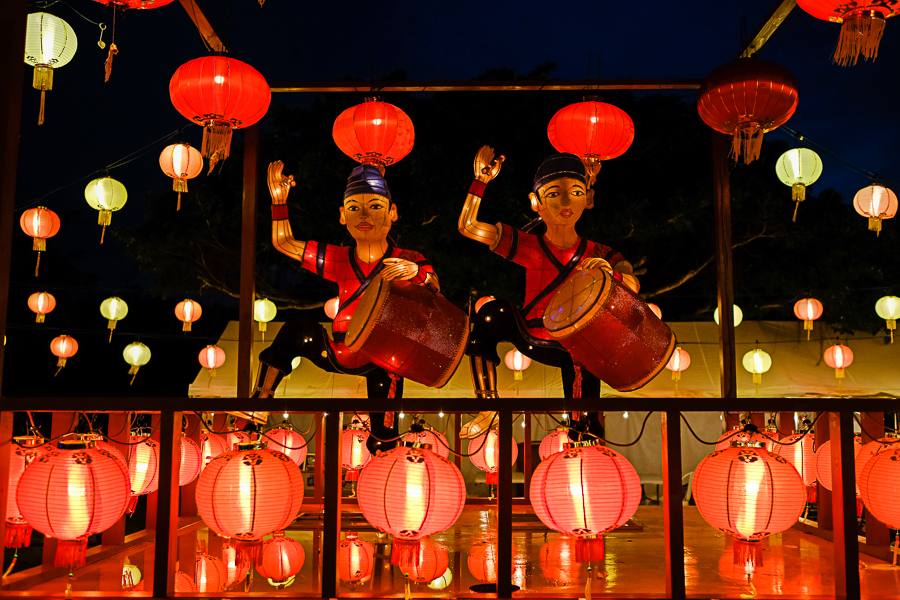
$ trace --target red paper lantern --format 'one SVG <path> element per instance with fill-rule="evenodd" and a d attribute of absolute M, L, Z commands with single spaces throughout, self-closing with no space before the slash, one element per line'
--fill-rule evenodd
<path fill-rule="evenodd" d="M 181 442 L 179 482 L 180 487 L 186 485 L 194 481 L 199 475 L 203 466 L 203 455 L 200 446 L 190 438 L 182 437 Z"/>
<path fill-rule="evenodd" d="M 499 464 L 499 431 L 493 428 L 484 436 L 480 436 L 469 440 L 466 453 L 471 455 L 470 459 L 474 466 L 486 473 L 486 484 L 493 485 L 498 484 Z M 512 448 L 511 453 L 512 459 L 510 465 L 514 466 L 518 456 L 518 447 L 513 437 L 510 441 Z"/>
<path fill-rule="evenodd" d="M 672 371 L 672 377 L 673 381 L 680 381 L 681 377 L 681 372 L 685 370 L 690 366 L 691 360 L 690 356 L 688 352 L 677 346 L 666 366 L 666 369 Z"/>
<path fill-rule="evenodd" d="M 148 9 L 157 8 L 168 4 L 176 0 L 94 0 L 105 5 L 113 4 L 117 7 L 124 9 Z"/>
<path fill-rule="evenodd" d="M 373 573 L 375 548 L 372 544 L 359 538 L 356 532 L 347 532 L 339 547 L 339 576 L 341 580 L 350 583 L 367 581 Z"/>
<path fill-rule="evenodd" d="M 415 556 L 408 557 L 400 562 L 399 566 L 401 573 L 412 581 L 418 583 L 429 583 L 443 574 L 449 566 L 449 554 L 447 549 L 431 539 L 425 537 L 421 542 L 418 552 Z"/>
<path fill-rule="evenodd" d="M 823 313 L 823 306 L 821 302 L 812 298 L 806 298 L 797 301 L 794 306 L 794 313 L 796 317 L 804 322 L 804 328 L 808 333 L 808 341 L 813 327 L 813 321 L 817 320 Z"/>
<path fill-rule="evenodd" d="M 220 455 L 228 450 L 227 443 L 224 437 L 207 431 L 201 431 L 201 451 L 202 455 L 201 470 L 205 468 L 214 457 Z"/>
<path fill-rule="evenodd" d="M 882 228 L 882 220 L 894 218 L 898 209 L 898 199 L 892 190 L 881 185 L 873 184 L 859 191 L 854 195 L 853 206 L 857 213 L 868 218 L 868 229 L 879 235 Z"/>
<path fill-rule="evenodd" d="M 504 360 L 506 367 L 514 372 L 514 380 L 523 380 L 523 371 L 531 366 L 532 359 L 519 352 L 516 348 L 506 353 Z"/>
<path fill-rule="evenodd" d="M 176 593 L 197 593 L 197 588 L 193 579 L 189 574 L 182 571 L 177 571 L 174 575 L 174 589 Z"/>
<path fill-rule="evenodd" d="M 6 529 L 5 548 L 18 548 L 30 546 L 32 529 L 19 510 L 16 497 L 19 481 L 26 467 L 37 458 L 50 449 L 49 444 L 44 444 L 43 438 L 36 436 L 20 436 L 13 439 L 13 449 L 10 464 L 6 518 Z"/>
<path fill-rule="evenodd" d="M 548 126 L 547 134 L 550 142 L 557 151 L 577 155 L 584 163 L 592 185 L 603 161 L 621 156 L 630 146 L 634 139 L 634 124 L 629 115 L 617 107 L 606 103 L 591 100 L 588 100 L 561 108 L 553 117 Z"/>
<path fill-rule="evenodd" d="M 570 443 L 571 441 L 568 435 L 568 429 L 564 427 L 560 427 L 543 438 L 539 446 L 539 456 L 542 461 L 553 455 L 565 451 L 565 445 Z"/>
<path fill-rule="evenodd" d="M 653 314 L 659 319 L 662 320 L 662 313 L 660 308 L 656 305 L 652 303 L 648 303 L 647 305 L 650 309 Z"/>
<path fill-rule="evenodd" d="M 307 443 L 304 437 L 292 429 L 284 428 L 276 428 L 264 432 L 264 436 L 269 445 L 270 449 L 284 454 L 290 458 L 297 466 L 303 465 L 307 455 Z"/>
<path fill-rule="evenodd" d="M 900 504 L 897 500 L 897 491 L 900 480 L 900 447 L 895 444 L 884 447 L 871 458 L 864 466 L 859 481 L 859 486 L 863 501 L 869 512 L 879 521 L 894 529 L 900 529 Z"/>
<path fill-rule="evenodd" d="M 32 462 L 20 477 L 16 498 L 17 504 L 25 520 L 36 530 L 59 540 L 55 564 L 72 568 L 84 565 L 88 536 L 105 531 L 124 515 L 131 498 L 127 467 L 113 454 L 97 448 L 92 441 L 61 441 L 58 448 L 52 448 Z"/>
<path fill-rule="evenodd" d="M 56 301 L 54 296 L 45 292 L 39 292 L 31 295 L 28 300 L 29 309 L 36 313 L 36 322 L 41 323 L 45 322 L 45 315 L 53 311 L 56 305 Z"/>
<path fill-rule="evenodd" d="M 474 578 L 484 583 L 497 583 L 499 555 L 498 554 L 498 545 L 496 540 L 482 540 L 473 544 L 469 551 L 467 559 L 467 567 Z M 516 555 L 518 549 L 514 541 L 512 544 L 512 556 Z M 515 564 L 512 560 L 511 569 L 511 577 L 515 571 Z"/>
<path fill-rule="evenodd" d="M 148 437 L 131 434 L 128 442 L 132 444 L 128 462 L 128 471 L 132 495 L 135 497 L 153 492 L 158 489 L 159 456 L 159 444 Z"/>
<path fill-rule="evenodd" d="M 732 430 L 725 433 L 719 437 L 715 446 L 715 451 L 724 450 L 730 448 L 733 442 L 743 442 L 762 443 L 766 447 L 773 442 L 771 438 L 755 430 L 745 430 L 743 426 L 735 426 Z"/>
<path fill-rule="evenodd" d="M 209 345 L 199 352 L 198 359 L 202 367 L 207 369 L 210 377 L 214 377 L 216 374 L 216 369 L 220 367 L 224 364 L 226 357 L 224 350 L 215 345 Z"/>
<path fill-rule="evenodd" d="M 785 69 L 774 63 L 754 58 L 740 58 L 717 69 L 707 77 L 700 88 L 697 106 L 699 115 L 707 125 L 717 131 L 733 137 L 732 155 L 737 159 L 743 158 L 743 163 L 748 164 L 760 156 L 763 134 L 785 124 L 796 109 L 798 99 L 796 79 Z"/>
<path fill-rule="evenodd" d="M 857 483 L 857 488 L 861 494 L 861 488 L 860 484 L 862 472 L 868 461 L 878 453 L 884 451 L 897 444 L 900 444 L 900 438 L 896 437 L 885 437 L 870 442 L 862 446 L 855 458 L 855 475 Z"/>
<path fill-rule="evenodd" d="M 238 60 L 223 56 L 209 56 L 192 60 L 179 67 L 170 81 L 169 90 L 171 101 L 178 112 L 188 119 L 203 126 L 205 130 L 200 154 L 209 159 L 211 173 L 218 160 L 224 160 L 229 155 L 232 130 L 248 127 L 259 121 L 266 113 L 271 100 L 271 93 L 268 83 L 256 69 Z"/>
<path fill-rule="evenodd" d="M 202 314 L 202 309 L 200 304 L 191 300 L 185 300 L 177 303 L 175 310 L 175 314 L 178 319 L 183 322 L 183 331 L 191 331 L 191 324 L 199 319 Z"/>
<path fill-rule="evenodd" d="M 197 592 L 205 593 L 222 591 L 228 575 L 226 564 L 220 559 L 205 553 L 197 554 L 195 562 L 194 579 Z"/>
<path fill-rule="evenodd" d="M 433 452 L 444 458 L 448 458 L 450 453 L 448 441 L 443 434 L 433 429 L 427 429 L 423 428 L 422 431 L 409 431 L 402 439 L 403 443 L 416 444 L 426 444 L 430 445 Z"/>
<path fill-rule="evenodd" d="M 60 230 L 60 220 L 56 213 L 44 207 L 39 206 L 25 211 L 20 218 L 20 226 L 25 233 L 34 238 L 33 243 L 33 250 L 38 252 L 35 274 L 37 277 L 40 263 L 40 252 L 46 251 L 46 239 L 55 235 Z"/>
<path fill-rule="evenodd" d="M 230 544 L 225 544 L 222 548 L 223 559 L 222 560 L 226 567 L 226 577 L 224 587 L 227 589 L 232 587 L 243 581 L 249 573 L 250 569 L 250 560 L 238 560 L 236 547 Z"/>
<path fill-rule="evenodd" d="M 392 564 L 398 564 L 402 556 L 418 551 L 418 539 L 446 530 L 455 523 L 464 508 L 466 495 L 465 483 L 457 466 L 424 447 L 409 447 L 401 445 L 371 459 L 361 473 L 358 485 L 358 504 L 365 518 L 375 528 L 394 536 Z"/>
<path fill-rule="evenodd" d="M 248 434 L 242 431 L 235 431 L 233 432 L 229 432 L 225 435 L 227 444 L 227 450 L 231 451 L 235 449 L 235 444 L 250 442 L 250 438 Z"/>
<path fill-rule="evenodd" d="M 485 296 L 478 299 L 475 303 L 475 312 L 477 313 L 483 305 L 491 301 L 497 300 L 494 296 Z"/>
<path fill-rule="evenodd" d="M 338 116 L 333 127 L 333 139 L 344 154 L 358 162 L 375 166 L 383 172 L 386 165 L 393 164 L 405 157 L 411 150 L 414 144 L 415 136 L 413 124 L 405 112 L 393 105 L 373 98 L 366 98 L 364 103 L 347 109 Z"/>
<path fill-rule="evenodd" d="M 831 465 L 832 455 L 832 447 L 831 440 L 825 442 L 817 449 L 815 454 L 816 462 L 816 477 L 818 482 L 827 490 L 832 490 L 833 482 Z M 854 437 L 854 453 L 855 461 L 858 461 L 862 448 L 860 438 Z M 860 496 L 860 491 L 858 484 L 856 487 L 856 495 Z M 857 464 L 856 470 L 861 471 L 862 467 Z"/>
<path fill-rule="evenodd" d="M 162 151 L 159 161 L 161 169 L 168 177 L 173 178 L 173 191 L 178 192 L 177 206 L 176 210 L 180 210 L 182 192 L 188 192 L 187 180 L 194 178 L 199 175 L 203 168 L 203 160 L 199 151 L 185 142 L 168 146 Z"/>
<path fill-rule="evenodd" d="M 350 427 L 343 430 L 341 434 L 341 459 L 342 467 L 350 471 L 359 471 L 368 463 L 371 458 L 371 454 L 366 444 L 370 434 L 367 430 L 358 429 L 353 427 Z"/>
<path fill-rule="evenodd" d="M 843 0 L 798 0 L 797 5 L 806 12 L 819 19 L 842 24 L 839 40 L 832 60 L 842 66 L 855 65 L 860 55 L 867 60 L 876 58 L 887 18 L 900 14 L 900 4 L 878 0 L 854 0 L 850 2 Z"/>
<path fill-rule="evenodd" d="M 57 372 L 66 365 L 66 361 L 77 353 L 78 347 L 77 341 L 71 337 L 64 334 L 53 339 L 50 345 L 52 353 L 59 358 L 57 364 L 58 368 Z"/>
<path fill-rule="evenodd" d="M 326 316 L 330 319 L 334 320 L 337 314 L 338 310 L 340 306 L 340 297 L 334 297 L 325 302 L 324 309 Z"/>
<path fill-rule="evenodd" d="M 286 537 L 284 531 L 279 531 L 274 533 L 272 538 L 264 542 L 261 561 L 256 565 L 257 570 L 261 576 L 267 578 L 270 584 L 277 587 L 286 587 L 292 583 L 294 578 L 300 572 L 305 560 L 305 553 L 301 543 L 292 538 Z"/>
<path fill-rule="evenodd" d="M 550 587 L 569 587 L 578 585 L 580 581 L 581 564 L 576 557 L 576 538 L 564 537 L 544 544 L 540 548 L 539 564 L 545 581 Z"/>
<path fill-rule="evenodd" d="M 200 516 L 209 527 L 221 536 L 235 538 L 238 562 L 248 559 L 256 561 L 260 556 L 263 536 L 284 529 L 298 516 L 305 491 L 302 473 L 284 453 L 267 449 L 264 442 L 250 442 L 237 446 L 242 449 L 229 451 L 214 457 L 200 475 L 196 488 L 196 504 Z"/>
<path fill-rule="evenodd" d="M 816 480 L 816 464 L 814 448 L 814 442 L 812 433 L 794 432 L 781 440 L 781 444 L 776 444 L 774 452 L 788 460 L 797 470 L 806 487 L 812 485 Z"/>
<path fill-rule="evenodd" d="M 842 344 L 837 344 L 829 347 L 824 354 L 824 359 L 828 367 L 835 368 L 835 377 L 840 380 L 845 377 L 845 369 L 850 366 L 853 360 L 853 352 L 847 347 Z"/>

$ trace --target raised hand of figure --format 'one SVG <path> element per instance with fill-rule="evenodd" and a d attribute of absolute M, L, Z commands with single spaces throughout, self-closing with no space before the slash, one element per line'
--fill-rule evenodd
<path fill-rule="evenodd" d="M 267 181 L 269 190 L 273 204 L 285 204 L 287 199 L 290 188 L 296 185 L 293 176 L 283 176 L 282 171 L 285 164 L 279 160 L 269 164 L 267 172 Z"/>
<path fill-rule="evenodd" d="M 418 273 L 418 264 L 401 258 L 387 258 L 382 261 L 386 266 L 381 273 L 382 279 L 386 281 L 396 280 L 408 280 L 414 278 Z"/>
<path fill-rule="evenodd" d="M 584 258 L 578 266 L 577 270 L 587 270 L 595 268 L 600 268 L 602 269 L 611 275 L 613 271 L 612 267 L 608 261 L 602 258 Z"/>
<path fill-rule="evenodd" d="M 505 157 L 501 155 L 497 158 L 494 157 L 494 149 L 488 146 L 483 146 L 478 152 L 474 161 L 474 167 L 475 179 L 487 183 L 493 179 L 498 175 Z"/>

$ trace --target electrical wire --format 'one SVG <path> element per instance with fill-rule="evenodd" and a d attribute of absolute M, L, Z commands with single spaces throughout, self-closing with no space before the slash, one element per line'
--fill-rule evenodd
<path fill-rule="evenodd" d="M 864 428 L 861 421 L 857 416 L 856 413 L 853 413 L 853 418 L 859 426 L 861 431 L 867 436 L 876 442 L 885 446 L 896 444 L 900 442 L 900 438 L 893 438 L 889 441 L 882 441 L 878 438 L 868 433 Z M 895 432 L 898 430 L 884 426 L 884 429 Z"/>

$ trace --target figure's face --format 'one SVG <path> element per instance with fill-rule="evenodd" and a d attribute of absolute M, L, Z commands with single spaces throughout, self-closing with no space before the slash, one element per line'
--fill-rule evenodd
<path fill-rule="evenodd" d="M 566 178 L 561 178 L 549 182 L 539 188 L 537 193 L 538 199 L 537 205 L 532 207 L 548 225 L 574 226 L 581 216 L 584 210 L 593 206 L 593 195 L 592 190 L 587 190 L 585 184 L 576 179 Z"/>
<path fill-rule="evenodd" d="M 341 212 L 340 222 L 347 226 L 349 232 L 357 242 L 368 242 L 386 238 L 392 223 L 397 220 L 396 205 L 391 204 L 387 199 L 382 196 L 374 194 L 356 194 L 345 199 Z"/>

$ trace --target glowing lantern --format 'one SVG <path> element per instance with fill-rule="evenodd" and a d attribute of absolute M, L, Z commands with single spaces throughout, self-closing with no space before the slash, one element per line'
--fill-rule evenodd
<path fill-rule="evenodd" d="M 553 455 L 565 451 L 565 446 L 571 442 L 568 436 L 568 429 L 565 427 L 560 427 L 543 438 L 539 446 L 539 456 L 542 461 Z"/>
<path fill-rule="evenodd" d="M 31 295 L 28 300 L 28 306 L 36 315 L 36 322 L 41 323 L 45 322 L 45 315 L 53 311 L 56 305 L 56 301 L 54 296 L 45 292 L 39 292 Z"/>
<path fill-rule="evenodd" d="M 752 374 L 753 382 L 758 386 L 762 380 L 762 374 L 766 372 L 771 368 L 772 362 L 771 356 L 766 352 L 758 348 L 748 352 L 743 356 L 742 365 L 748 372 Z"/>
<path fill-rule="evenodd" d="M 193 579 L 189 574 L 182 571 L 176 571 L 174 575 L 174 589 L 176 593 L 196 593 L 197 589 Z"/>
<path fill-rule="evenodd" d="M 127 557 L 123 565 L 122 580 L 122 588 L 126 591 L 134 591 L 136 588 L 142 581 L 142 575 L 140 569 L 135 565 L 129 563 Z M 141 590 L 143 587 L 141 584 L 140 586 Z"/>
<path fill-rule="evenodd" d="M 151 357 L 151 353 L 148 347 L 142 343 L 138 342 L 134 342 L 127 345 L 123 352 L 124 359 L 131 366 L 128 373 L 134 375 L 128 385 L 132 384 L 140 367 L 148 363 Z"/>
<path fill-rule="evenodd" d="M 8 485 L 8 498 L 6 514 L 6 531 L 5 548 L 18 548 L 30 546 L 32 529 L 19 509 L 16 498 L 19 481 L 26 467 L 36 459 L 50 449 L 49 445 L 44 445 L 43 438 L 36 436 L 22 436 L 13 438 L 13 449 L 11 458 Z"/>
<path fill-rule="evenodd" d="M 498 564 L 499 560 L 497 540 L 482 540 L 473 544 L 470 549 L 467 559 L 467 566 L 473 577 L 483 583 L 496 584 L 498 577 Z M 515 556 L 518 547 L 513 542 L 512 549 L 512 555 Z M 515 570 L 515 566 L 513 563 L 511 570 L 511 575 Z"/>
<path fill-rule="evenodd" d="M 195 562 L 194 579 L 197 592 L 205 593 L 222 591 L 228 575 L 225 563 L 220 559 L 205 553 L 197 554 Z"/>
<path fill-rule="evenodd" d="M 178 303 L 175 308 L 175 314 L 178 319 L 183 322 L 183 331 L 191 331 L 191 324 L 199 319 L 202 314 L 202 309 L 200 304 L 191 300 L 185 300 Z"/>
<path fill-rule="evenodd" d="M 175 0 L 95 0 L 102 4 L 107 5 L 112 4 L 123 9 L 149 9 L 161 7 L 174 1 Z"/>
<path fill-rule="evenodd" d="M 214 457 L 220 455 L 228 450 L 225 438 L 214 433 L 203 431 L 201 433 L 201 456 L 202 454 L 201 470 L 205 468 Z"/>
<path fill-rule="evenodd" d="M 652 303 L 648 303 L 647 305 L 650 309 L 653 314 L 659 319 L 662 320 L 662 313 L 660 308 L 656 305 Z"/>
<path fill-rule="evenodd" d="M 196 504 L 200 516 L 210 529 L 222 536 L 234 538 L 238 563 L 248 559 L 257 562 L 261 557 L 262 537 L 285 528 L 298 516 L 302 503 L 304 491 L 303 474 L 285 454 L 267 449 L 265 442 L 248 442 L 237 445 L 239 449 L 226 452 L 213 458 L 200 475 L 196 488 Z"/>
<path fill-rule="evenodd" d="M 436 578 L 428 584 L 427 588 L 434 590 L 442 590 L 447 588 L 452 582 L 453 578 L 452 573 L 449 567 L 443 574 Z"/>
<path fill-rule="evenodd" d="M 489 486 L 498 484 L 499 470 L 499 432 L 495 429 L 490 429 L 484 437 L 480 436 L 469 440 L 466 453 L 470 455 L 470 459 L 474 466 L 486 473 L 486 482 Z M 510 464 L 514 466 L 518 456 L 518 447 L 514 438 L 510 438 L 512 459 Z"/>
<path fill-rule="evenodd" d="M 737 305 L 733 305 L 733 315 L 734 327 L 739 326 L 743 319 L 743 314 L 741 309 Z M 717 325 L 719 325 L 719 310 L 717 307 L 714 311 L 714 320 Z"/>
<path fill-rule="evenodd" d="M 539 562 L 544 580 L 552 587 L 568 587 L 577 585 L 580 581 L 581 563 L 576 560 L 576 539 L 565 537 L 543 544 L 540 548 L 540 557 Z"/>
<path fill-rule="evenodd" d="M 900 479 L 900 447 L 893 445 L 879 451 L 867 462 L 862 470 L 859 480 L 859 486 L 863 501 L 869 512 L 879 521 L 894 529 L 900 528 L 900 505 L 897 501 L 896 492 L 897 483 Z"/>
<path fill-rule="evenodd" d="M 862 446 L 855 458 L 855 474 L 857 485 L 857 489 L 861 492 L 862 471 L 870 459 L 880 452 L 887 450 L 892 446 L 900 443 L 900 439 L 893 433 L 888 435 L 894 437 L 886 437 L 871 441 Z"/>
<path fill-rule="evenodd" d="M 858 191 L 854 198 L 853 205 L 858 214 L 868 218 L 868 230 L 875 231 L 877 236 L 880 232 L 882 220 L 893 218 L 896 214 L 898 206 L 897 196 L 889 188 L 874 184 Z"/>
<path fill-rule="evenodd" d="M 250 441 L 250 438 L 248 434 L 242 431 L 235 431 L 233 432 L 228 432 L 225 437 L 226 437 L 227 447 L 228 450 L 234 450 L 235 444 L 245 443 Z"/>
<path fill-rule="evenodd" d="M 115 455 L 96 448 L 93 441 L 59 441 L 59 448 L 53 448 L 32 462 L 20 477 L 16 499 L 23 517 L 36 530 L 59 540 L 55 565 L 73 568 L 85 565 L 87 537 L 105 530 L 117 522 L 126 511 L 131 498 L 127 467 Z"/>
<path fill-rule="evenodd" d="M 816 463 L 813 438 L 812 433 L 796 432 L 784 438 L 775 446 L 774 453 L 782 456 L 796 468 L 806 486 L 812 485 L 816 480 Z"/>
<path fill-rule="evenodd" d="M 823 306 L 821 302 L 812 298 L 805 298 L 797 301 L 794 306 L 794 313 L 797 318 L 803 320 L 804 324 L 804 328 L 808 333 L 808 340 L 813 327 L 813 321 L 821 317 L 823 313 Z"/>
<path fill-rule="evenodd" d="M 450 453 L 448 441 L 443 434 L 433 429 L 425 428 L 420 425 L 413 425 L 410 431 L 402 438 L 402 442 L 414 444 L 425 444 L 430 445 L 433 452 L 444 458 L 448 458 Z M 422 429 L 417 431 L 417 427 Z"/>
<path fill-rule="evenodd" d="M 485 296 L 478 299 L 475 303 L 475 312 L 477 313 L 481 308 L 484 304 L 493 301 L 497 299 L 493 296 Z"/>
<path fill-rule="evenodd" d="M 449 566 L 449 554 L 447 549 L 433 540 L 427 538 L 422 540 L 417 555 L 401 561 L 399 567 L 403 575 L 413 582 L 420 583 L 430 583 L 446 571 Z"/>
<path fill-rule="evenodd" d="M 672 377 L 673 381 L 680 381 L 681 377 L 681 372 L 685 370 L 690 366 L 691 360 L 689 353 L 681 348 L 677 346 L 666 366 L 668 370 L 672 371 Z"/>
<path fill-rule="evenodd" d="M 466 495 L 465 483 L 457 466 L 426 448 L 401 445 L 372 458 L 360 475 L 358 486 L 358 504 L 365 518 L 372 526 L 394 536 L 391 564 L 398 564 L 401 558 L 417 552 L 421 538 L 446 530 L 456 522 L 464 507 Z"/>
<path fill-rule="evenodd" d="M 224 350 L 215 345 L 208 345 L 207 347 L 200 351 L 198 358 L 201 366 L 207 369 L 210 377 L 214 377 L 216 374 L 216 369 L 220 367 L 224 364 L 226 358 Z"/>
<path fill-rule="evenodd" d="M 359 538 L 357 533 L 348 531 L 339 546 L 339 576 L 341 580 L 350 583 L 367 581 L 371 576 L 374 569 L 374 559 L 375 549 L 372 544 Z"/>
<path fill-rule="evenodd" d="M 92 208 L 99 211 L 98 222 L 103 228 L 101 235 L 101 245 L 104 238 L 106 226 L 110 225 L 112 212 L 120 210 L 127 203 L 127 191 L 124 185 L 109 176 L 93 180 L 85 187 L 85 199 Z"/>
<path fill-rule="evenodd" d="M 307 443 L 303 436 L 291 429 L 283 428 L 276 428 L 264 432 L 264 436 L 271 450 L 282 453 L 289 457 L 297 466 L 302 466 L 308 453 Z"/>
<path fill-rule="evenodd" d="M 78 342 L 73 338 L 66 335 L 62 335 L 53 339 L 50 345 L 52 353 L 58 357 L 57 368 L 58 366 L 57 375 L 60 369 L 66 365 L 66 360 L 76 354 L 78 349 Z"/>
<path fill-rule="evenodd" d="M 740 58 L 717 69 L 705 79 L 700 88 L 697 109 L 702 120 L 713 129 L 733 137 L 732 155 L 737 161 L 743 156 L 743 163 L 748 164 L 760 156 L 763 134 L 785 124 L 795 111 L 798 102 L 797 83 L 793 76 L 780 65 L 755 58 Z"/>
<path fill-rule="evenodd" d="M 158 490 L 159 452 L 159 444 L 148 437 L 132 434 L 129 439 L 131 450 L 128 461 L 128 472 L 131 485 L 131 493 L 135 497 Z"/>
<path fill-rule="evenodd" d="M 266 298 L 262 299 L 254 300 L 254 318 L 258 323 L 259 331 L 263 332 L 262 338 L 264 342 L 266 328 L 266 324 L 275 318 L 277 311 L 275 304 Z"/>
<path fill-rule="evenodd" d="M 634 138 L 634 124 L 628 114 L 613 105 L 592 100 L 586 100 L 562 108 L 553 117 L 549 123 L 547 133 L 549 141 L 558 152 L 574 154 L 582 160 L 589 178 L 588 188 L 593 184 L 602 162 L 622 155 L 630 146 Z"/>
<path fill-rule="evenodd" d="M 523 376 L 522 372 L 530 366 L 532 362 L 530 358 L 522 354 L 516 349 L 515 349 L 508 352 L 505 356 L 504 362 L 507 367 L 514 372 L 514 380 L 522 380 Z"/>
<path fill-rule="evenodd" d="M 184 486 L 194 481 L 199 475 L 203 467 L 204 460 L 202 451 L 199 445 L 191 439 L 186 437 L 181 437 L 180 463 L 179 478 L 179 486 Z"/>
<path fill-rule="evenodd" d="M 177 206 L 176 210 L 180 210 L 182 192 L 187 193 L 188 189 L 187 180 L 194 178 L 199 175 L 203 168 L 203 159 L 199 151 L 186 143 L 180 143 L 167 146 L 160 155 L 159 163 L 162 170 L 168 177 L 173 178 L 173 191 L 178 192 Z"/>
<path fill-rule="evenodd" d="M 354 481 L 358 480 L 360 470 L 368 463 L 371 458 L 371 454 L 367 447 L 366 443 L 370 435 L 369 431 L 352 427 L 343 430 L 341 434 L 341 457 L 342 467 L 347 469 L 346 481 Z"/>
<path fill-rule="evenodd" d="M 270 585 L 280 588 L 286 587 L 292 584 L 296 575 L 300 572 L 305 560 L 305 553 L 301 543 L 292 538 L 286 537 L 284 531 L 278 531 L 273 534 L 273 538 L 265 541 L 263 545 L 261 561 L 256 565 L 257 570 L 261 576 L 267 578 Z"/>
<path fill-rule="evenodd" d="M 875 307 L 876 312 L 879 317 L 886 320 L 886 326 L 890 333 L 891 339 L 891 343 L 893 343 L 893 332 L 896 328 L 896 321 L 900 316 L 900 298 L 893 296 L 885 296 L 878 300 Z"/>
<path fill-rule="evenodd" d="M 192 60 L 179 67 L 170 81 L 169 90 L 171 100 L 177 111 L 189 120 L 203 126 L 204 133 L 201 151 L 202 156 L 209 158 L 209 173 L 213 170 L 217 162 L 228 158 L 233 130 L 248 127 L 256 123 L 265 115 L 271 100 L 271 93 L 268 83 L 256 69 L 238 60 L 223 56 L 211 56 Z"/>
<path fill-rule="evenodd" d="M 224 586 L 226 589 L 236 585 L 244 580 L 250 572 L 250 564 L 249 560 L 238 561 L 236 548 L 230 544 L 226 544 L 222 546 L 223 561 L 226 567 L 226 577 Z"/>
<path fill-rule="evenodd" d="M 127 315 L 128 311 L 127 303 L 118 297 L 110 297 L 103 301 L 100 306 L 101 315 L 108 320 L 108 328 L 110 331 L 109 341 L 111 342 L 112 333 L 116 326 L 118 321 L 122 319 Z"/>
<path fill-rule="evenodd" d="M 715 451 L 703 459 L 694 470 L 692 493 L 701 516 L 714 528 L 734 536 L 734 562 L 744 566 L 749 576 L 756 566 L 762 566 L 762 552 L 758 542 L 763 538 L 786 530 L 797 521 L 806 505 L 807 493 L 804 483 L 794 466 L 785 457 L 768 452 L 759 444 L 748 442 L 738 442 L 730 448 Z"/>
<path fill-rule="evenodd" d="M 799 7 L 814 17 L 819 19 L 842 24 L 839 40 L 835 49 L 833 60 L 842 66 L 855 65 L 861 54 L 866 60 L 876 58 L 887 18 L 900 14 L 900 5 L 893 2 L 885 2 L 878 0 L 855 0 L 851 2 L 840 0 L 798 0 Z"/>
<path fill-rule="evenodd" d="M 56 213 L 44 207 L 39 206 L 25 211 L 20 218 L 20 226 L 25 233 L 33 238 L 33 250 L 38 252 L 35 274 L 37 277 L 40 263 L 40 253 L 46 250 L 46 239 L 55 235 L 60 230 L 60 220 Z"/>
<path fill-rule="evenodd" d="M 415 135 L 412 122 L 405 112 L 391 104 L 379 101 L 375 98 L 366 98 L 364 103 L 347 109 L 338 116 L 333 127 L 333 139 L 343 153 L 358 162 L 375 166 L 383 173 L 386 165 L 393 164 L 405 157 L 411 150 L 414 145 Z"/>
<path fill-rule="evenodd" d="M 53 77 L 53 69 L 61 67 L 69 63 L 77 50 L 77 37 L 71 26 L 62 19 L 48 13 L 38 12 L 29 14 L 27 19 L 24 62 L 34 67 L 33 88 L 41 91 L 41 100 L 38 125 L 42 125 L 44 121 L 45 92 L 52 89 Z"/>
<path fill-rule="evenodd" d="M 824 353 L 824 359 L 828 367 L 835 368 L 835 377 L 841 381 L 845 376 L 845 369 L 853 362 L 853 352 L 847 347 L 841 344 L 830 346 Z"/>
<path fill-rule="evenodd" d="M 340 302 L 340 297 L 334 297 L 325 302 L 324 309 L 327 317 L 333 320 L 336 316 L 339 308 Z"/>
<path fill-rule="evenodd" d="M 783 153 L 776 162 L 776 175 L 782 183 L 792 187 L 792 200 L 796 202 L 792 220 L 796 221 L 797 210 L 800 202 L 806 199 L 806 186 L 810 185 L 818 179 L 822 172 L 822 163 L 820 157 L 813 151 L 806 148 L 795 148 Z"/>
<path fill-rule="evenodd" d="M 730 448 L 733 442 L 750 443 L 757 443 L 765 445 L 770 444 L 770 438 L 759 432 L 757 427 L 753 424 L 742 426 L 735 426 L 732 430 L 721 435 L 718 439 L 714 449 L 717 451 Z"/>
<path fill-rule="evenodd" d="M 825 489 L 830 491 L 833 489 L 832 466 L 832 447 L 831 440 L 823 443 L 815 452 L 816 464 L 816 476 L 817 480 Z M 855 462 L 858 462 L 862 447 L 861 441 L 858 437 L 854 437 L 854 452 Z M 858 497 L 861 494 L 857 484 L 856 493 Z M 856 467 L 861 470 L 862 466 L 857 464 Z"/>

